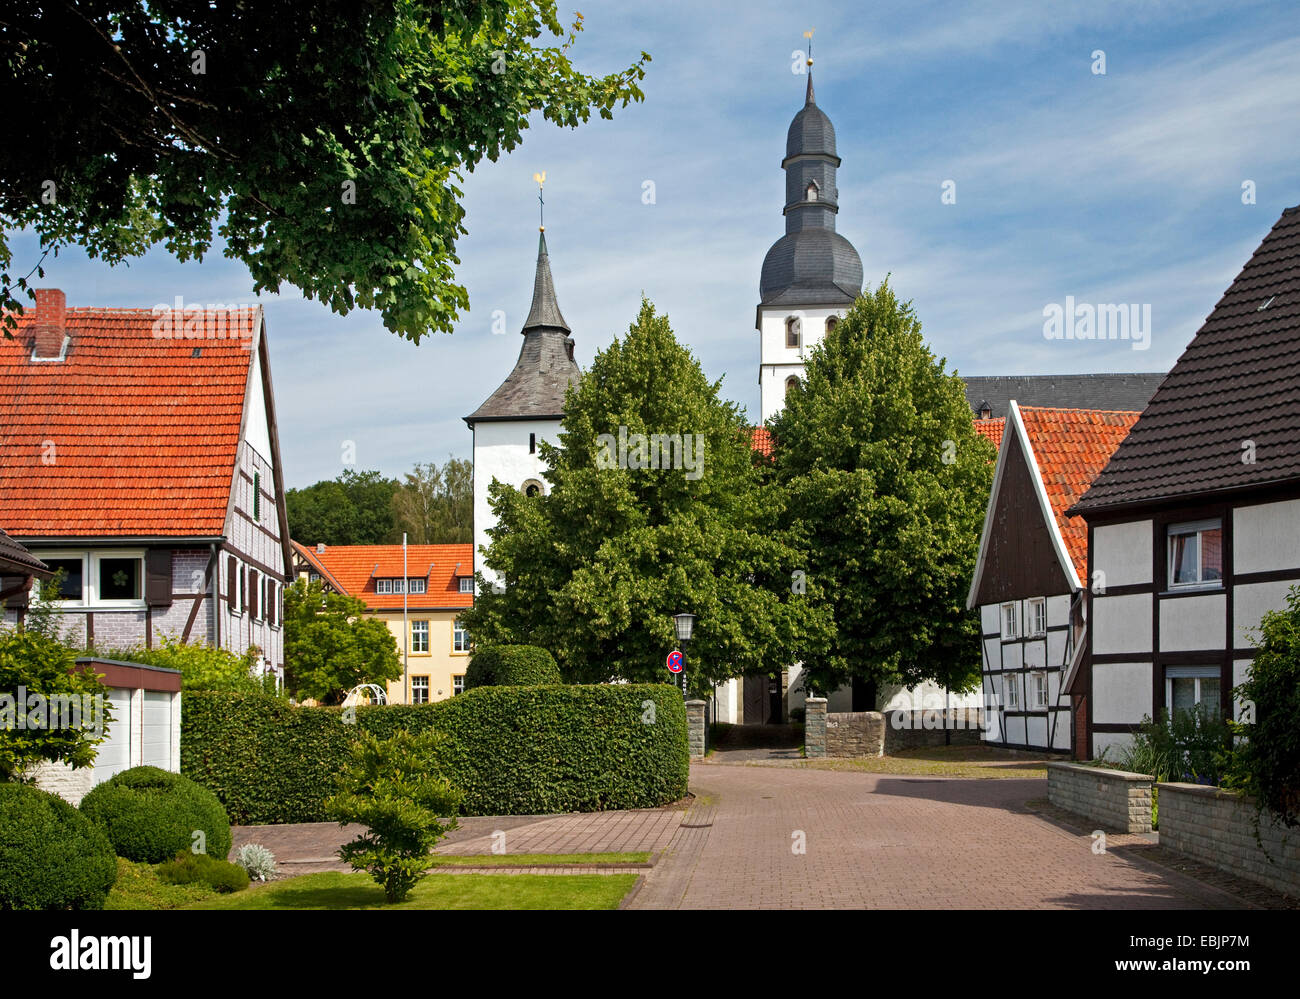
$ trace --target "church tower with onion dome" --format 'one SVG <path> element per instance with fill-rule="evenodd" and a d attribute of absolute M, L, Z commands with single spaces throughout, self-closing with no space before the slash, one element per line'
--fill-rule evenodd
<path fill-rule="evenodd" d="M 761 418 L 765 422 L 782 408 L 786 392 L 804 375 L 804 363 L 809 350 L 853 303 L 862 290 L 863 267 L 855 247 L 835 230 L 838 207 L 836 172 L 841 161 L 836 152 L 835 130 L 828 116 L 816 104 L 812 74 L 812 61 L 809 57 L 805 105 L 795 116 L 788 130 L 785 157 L 781 164 L 786 174 L 784 216 L 786 233 L 771 246 L 762 265 L 756 323 L 760 336 L 760 370 Z"/>

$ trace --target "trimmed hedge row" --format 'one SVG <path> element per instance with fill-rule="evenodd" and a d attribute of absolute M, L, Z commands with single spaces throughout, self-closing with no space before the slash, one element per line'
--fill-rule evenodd
<path fill-rule="evenodd" d="M 433 728 L 450 736 L 439 752 L 439 767 L 465 794 L 462 815 L 535 814 L 655 807 L 674 801 L 686 794 L 689 763 L 684 703 L 677 688 L 658 684 L 481 687 L 445 701 L 415 706 L 366 706 L 345 711 L 335 707 L 294 707 L 269 696 L 192 691 L 182 699 L 181 772 L 214 792 L 235 824 L 327 821 L 322 802 L 331 794 L 353 732 L 363 730 L 384 738 L 401 729 L 416 733 Z"/>
<path fill-rule="evenodd" d="M 486 686 L 529 686 L 561 684 L 563 680 L 557 664 L 550 652 L 543 648 L 530 645 L 489 645 L 474 651 L 464 679 L 465 690 Z"/>

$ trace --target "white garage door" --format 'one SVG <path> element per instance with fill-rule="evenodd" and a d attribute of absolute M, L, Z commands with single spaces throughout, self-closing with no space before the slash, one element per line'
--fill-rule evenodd
<path fill-rule="evenodd" d="M 171 760 L 173 696 L 172 692 L 144 691 L 143 717 L 142 764 L 169 770 L 174 769 Z"/>
<path fill-rule="evenodd" d="M 99 783 L 130 767 L 132 758 L 130 701 L 132 690 L 112 687 L 108 694 L 109 709 L 113 719 L 109 724 L 109 737 L 99 744 L 94 769 L 95 782 Z"/>

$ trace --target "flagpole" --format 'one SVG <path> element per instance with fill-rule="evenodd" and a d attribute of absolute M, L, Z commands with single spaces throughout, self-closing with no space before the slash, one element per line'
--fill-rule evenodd
<path fill-rule="evenodd" d="M 409 682 L 409 642 L 408 599 L 407 592 L 409 588 L 407 562 L 407 533 L 403 532 L 403 675 L 404 703 L 409 705 L 411 701 Z"/>

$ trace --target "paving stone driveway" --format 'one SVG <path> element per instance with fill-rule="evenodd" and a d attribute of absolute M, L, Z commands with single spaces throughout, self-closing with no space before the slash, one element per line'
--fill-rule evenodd
<path fill-rule="evenodd" d="M 1240 908 L 1244 900 L 1181 874 L 1132 860 L 1130 851 L 1093 854 L 1091 837 L 1067 830 L 1024 808 L 1024 801 L 1046 797 L 1046 780 L 926 778 L 761 766 L 696 766 L 692 768 L 692 789 L 698 796 L 659 862 L 627 902 L 627 908 L 1214 908 Z M 807 853 L 795 854 L 796 833 L 803 833 Z M 1112 848 L 1134 837 L 1111 837 Z"/>

